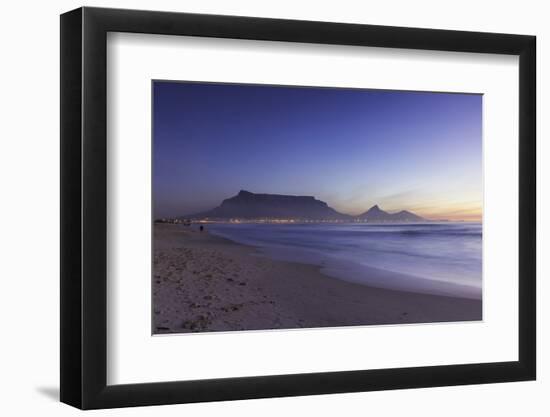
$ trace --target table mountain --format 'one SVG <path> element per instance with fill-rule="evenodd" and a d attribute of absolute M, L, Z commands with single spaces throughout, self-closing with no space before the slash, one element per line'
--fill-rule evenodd
<path fill-rule="evenodd" d="M 340 213 L 330 207 L 324 202 L 316 199 L 312 196 L 299 196 L 272 194 L 258 194 L 242 190 L 236 196 L 223 200 L 221 205 L 211 210 L 184 217 L 192 218 L 231 219 L 229 218 L 252 219 L 268 218 L 275 219 L 299 219 L 322 220 L 353 220 L 352 216 Z"/>

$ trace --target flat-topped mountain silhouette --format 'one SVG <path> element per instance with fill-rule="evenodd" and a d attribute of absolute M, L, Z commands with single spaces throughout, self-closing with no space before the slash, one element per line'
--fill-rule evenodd
<path fill-rule="evenodd" d="M 330 207 L 326 203 L 311 196 L 301 196 L 270 194 L 256 194 L 242 189 L 236 196 L 223 200 L 221 205 L 211 210 L 193 214 L 181 217 L 188 219 L 207 219 L 217 220 L 240 219 L 278 219 L 348 221 L 360 220 L 370 223 L 403 222 L 422 222 L 427 220 L 406 210 L 395 213 L 389 213 L 381 209 L 376 205 L 364 213 L 358 216 L 352 216 L 341 213 Z"/>
<path fill-rule="evenodd" d="M 316 199 L 312 196 L 298 196 L 271 194 L 257 194 L 242 190 L 236 196 L 223 200 L 220 206 L 208 211 L 192 215 L 186 217 L 195 218 L 228 219 L 230 218 L 253 219 L 266 218 L 289 219 L 334 220 L 348 220 L 353 217 L 340 213 L 330 207 L 324 202 Z"/>

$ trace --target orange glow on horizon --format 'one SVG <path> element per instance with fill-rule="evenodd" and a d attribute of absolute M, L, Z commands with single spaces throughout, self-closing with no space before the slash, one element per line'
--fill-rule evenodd
<path fill-rule="evenodd" d="M 443 207 L 417 208 L 416 214 L 431 220 L 440 220 L 463 221 L 482 221 L 482 209 L 480 205 L 453 204 Z"/>

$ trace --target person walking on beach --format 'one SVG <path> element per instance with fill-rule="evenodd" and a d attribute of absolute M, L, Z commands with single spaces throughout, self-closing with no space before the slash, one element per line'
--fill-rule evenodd
<path fill-rule="evenodd" d="M 202 225 L 200 225 L 199 229 L 201 233 L 204 229 L 204 226 Z"/>

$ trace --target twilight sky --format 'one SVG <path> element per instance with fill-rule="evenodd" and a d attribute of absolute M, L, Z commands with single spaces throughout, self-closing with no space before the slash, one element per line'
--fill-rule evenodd
<path fill-rule="evenodd" d="M 342 213 L 360 214 L 375 204 L 388 211 L 406 209 L 431 219 L 480 220 L 482 209 L 482 95 L 408 92 L 400 91 L 171 82 L 155 81 L 153 87 L 153 169 L 154 217 L 167 217 L 191 214 L 212 208 L 244 189 L 252 192 L 315 196 Z"/>

